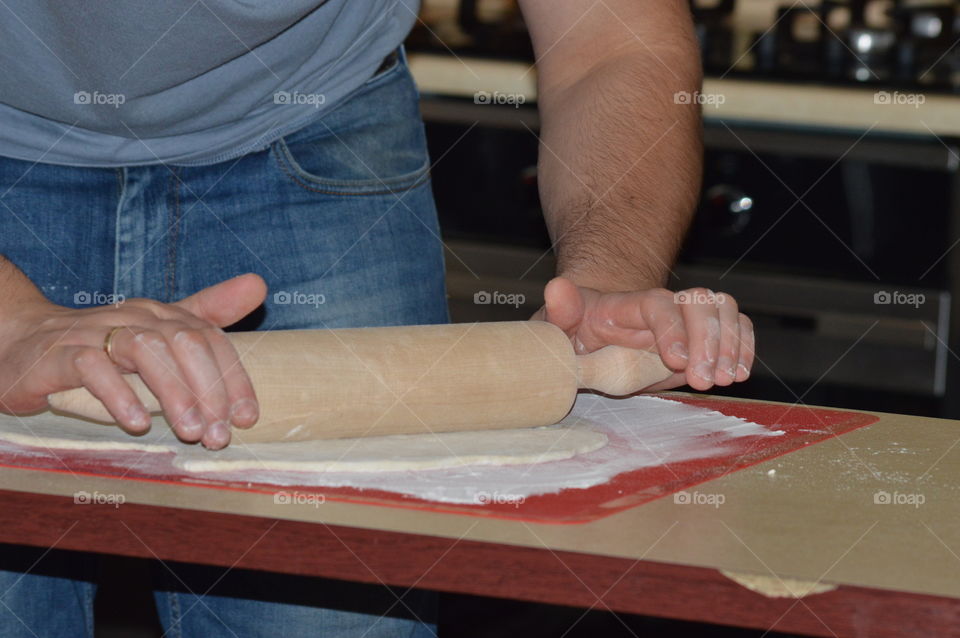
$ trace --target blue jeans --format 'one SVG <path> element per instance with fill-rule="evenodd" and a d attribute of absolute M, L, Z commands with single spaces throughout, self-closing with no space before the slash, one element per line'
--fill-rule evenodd
<path fill-rule="evenodd" d="M 447 320 L 441 243 L 429 181 L 429 163 L 414 83 L 401 56 L 318 122 L 239 160 L 206 166 L 152 166 L 113 169 L 64 167 L 0 158 L 0 252 L 20 267 L 54 303 L 72 307 L 108 303 L 118 295 L 173 301 L 240 273 L 257 272 L 271 288 L 265 305 L 241 324 L 244 329 L 289 329 L 441 323 Z M 424 592 L 411 592 L 401 603 L 385 588 L 232 570 L 209 567 L 170 566 L 177 576 L 162 568 L 154 595 L 167 636 L 389 636 L 433 635 L 435 598 Z M 54 552 L 33 565 L 34 550 L 0 545 L 0 636 L 92 636 L 95 556 Z"/>

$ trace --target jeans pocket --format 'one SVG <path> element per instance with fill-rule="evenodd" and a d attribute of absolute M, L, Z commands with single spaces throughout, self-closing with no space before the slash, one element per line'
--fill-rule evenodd
<path fill-rule="evenodd" d="M 275 142 L 270 149 L 276 163 L 290 181 L 307 190 L 333 195 L 373 195 L 402 192 L 428 182 L 430 165 L 423 125 L 419 112 L 417 91 L 413 79 L 399 55 L 397 60 L 316 122 Z"/>

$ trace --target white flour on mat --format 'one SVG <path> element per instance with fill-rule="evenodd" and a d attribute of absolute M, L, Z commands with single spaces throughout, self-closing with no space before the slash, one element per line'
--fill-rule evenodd
<path fill-rule="evenodd" d="M 574 488 L 586 488 L 605 483 L 618 474 L 642 468 L 722 455 L 739 451 L 747 437 L 783 436 L 783 431 L 769 429 L 757 424 L 710 410 L 650 396 L 615 399 L 589 394 L 580 394 L 571 413 L 559 425 L 591 428 L 608 436 L 608 444 L 602 448 L 564 460 L 531 465 L 505 466 L 471 466 L 453 469 L 375 474 L 344 473 L 340 474 L 296 475 L 285 473 L 230 475 L 229 480 L 265 481 L 273 484 L 291 486 L 299 485 L 367 488 L 399 493 L 427 500 L 452 503 L 519 502 L 528 497 Z M 225 479 L 228 475 L 205 475 Z"/>
<path fill-rule="evenodd" d="M 258 483 L 292 487 L 346 487 L 381 490 L 423 499 L 451 503 L 522 502 L 526 497 L 603 484 L 618 474 L 644 468 L 739 452 L 752 439 L 783 435 L 779 431 L 710 410 L 650 396 L 613 399 L 591 394 L 580 394 L 571 413 L 559 424 L 546 429 L 551 441 L 536 456 L 545 462 L 508 465 L 480 464 L 449 467 L 457 463 L 437 461 L 434 469 L 392 470 L 396 459 L 389 459 L 385 471 L 294 471 L 286 460 L 280 470 L 269 468 L 271 455 L 264 454 L 263 468 L 254 463 L 244 470 L 195 472 L 190 477 L 247 484 Z M 172 452 L 178 452 L 173 465 L 188 468 L 191 460 L 202 460 L 205 468 L 219 453 L 181 444 L 173 439 L 160 421 L 146 437 L 130 438 L 115 427 L 97 426 L 96 440 L 88 451 L 109 467 L 133 467 L 139 474 L 170 475 Z M 21 419 L 0 416 L 0 446 L 30 455 L 55 454 L 58 445 L 77 451 L 76 439 L 88 435 L 61 436 L 70 427 L 58 421 L 64 417 L 40 416 Z M 606 436 L 607 445 L 597 448 L 597 444 L 571 446 L 572 453 L 560 453 L 566 429 L 577 439 L 586 428 Z M 36 437 L 51 431 L 52 419 L 56 419 L 56 436 Z M 133 450 L 123 451 L 119 443 L 133 443 Z M 256 459 L 256 448 L 252 444 L 250 457 Z M 514 454 L 514 463 L 526 459 Z M 493 458 L 508 456 L 498 452 Z"/>

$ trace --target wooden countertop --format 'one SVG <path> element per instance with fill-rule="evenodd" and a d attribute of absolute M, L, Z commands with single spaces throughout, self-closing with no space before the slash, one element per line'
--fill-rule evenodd
<path fill-rule="evenodd" d="M 706 78 L 702 93 L 708 100 L 703 109 L 705 121 L 750 123 L 789 127 L 805 127 L 857 132 L 869 131 L 880 133 L 949 137 L 960 136 L 960 96 L 888 91 L 865 87 L 846 87 L 747 80 Z M 472 98 L 478 93 L 524 96 L 525 103 L 532 104 L 536 101 L 536 73 L 528 63 L 474 58 L 460 58 L 449 55 L 410 53 L 409 58 L 410 67 L 422 92 L 428 95 Z"/>
<path fill-rule="evenodd" d="M 0 466 L 0 541 L 353 579 L 588 606 L 602 599 L 611 609 L 751 626 L 823 635 L 851 633 L 855 627 L 873 627 L 873 635 L 902 635 L 904 630 L 960 632 L 960 516 L 960 422 L 880 413 L 877 423 L 695 487 L 702 495 L 723 494 L 722 506 L 677 503 L 669 496 L 589 523 L 544 524 L 337 502 L 277 505 L 269 494 L 209 490 L 200 486 L 82 476 L 17 468 Z M 793 579 L 840 589 L 799 599 L 768 599 L 735 585 L 723 572 L 759 577 L 769 587 Z M 74 505 L 72 496 L 78 489 L 125 495 L 123 505 Z M 675 599 L 678 593 L 701 598 L 684 609 Z"/>

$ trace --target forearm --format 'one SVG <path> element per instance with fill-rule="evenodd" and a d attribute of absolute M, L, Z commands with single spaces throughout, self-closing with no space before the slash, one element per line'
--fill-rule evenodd
<path fill-rule="evenodd" d="M 660 45 L 635 46 L 592 65 L 576 80 L 565 85 L 541 81 L 540 107 L 542 122 L 540 161 L 541 194 L 545 215 L 558 259 L 558 273 L 582 285 L 606 291 L 643 289 L 663 286 L 693 213 L 699 193 L 702 155 L 700 116 L 697 106 L 675 103 L 674 96 L 678 91 L 694 92 L 700 85 L 699 58 L 691 36 Z"/>

